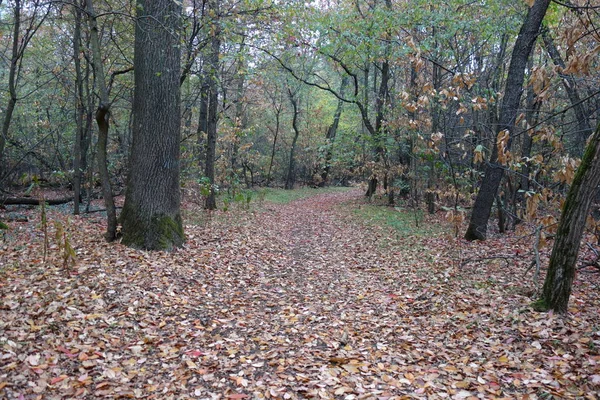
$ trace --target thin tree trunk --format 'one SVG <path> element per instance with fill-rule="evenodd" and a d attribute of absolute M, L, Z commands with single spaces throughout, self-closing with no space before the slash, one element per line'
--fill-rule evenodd
<path fill-rule="evenodd" d="M 8 89 L 9 93 L 9 98 L 5 113 L 2 127 L 2 131 L 0 135 L 0 179 L 4 174 L 4 151 L 12 118 L 17 100 L 16 85 L 16 80 L 17 70 L 21 56 L 19 51 L 21 7 L 21 0 L 15 0 L 14 11 L 14 24 L 13 33 L 12 52 L 10 61 Z"/>
<path fill-rule="evenodd" d="M 276 148 L 277 141 L 280 128 L 280 119 L 281 107 L 277 107 L 276 110 L 276 116 L 275 114 L 276 121 L 276 125 L 274 134 L 274 138 L 272 147 L 267 175 L 266 187 L 267 185 L 268 187 L 271 180 L 272 165 L 273 166 L 274 159 Z"/>
<path fill-rule="evenodd" d="M 246 126 L 246 119 L 244 113 L 244 86 L 246 78 L 246 74 L 244 73 L 245 67 L 243 63 L 243 56 L 242 59 L 238 61 L 240 64 L 238 68 L 238 80 L 236 89 L 235 120 L 236 129 L 241 134 Z M 231 160 L 231 176 L 232 180 L 237 180 L 238 158 L 240 136 L 237 134 L 232 143 Z M 245 44 L 242 42 L 240 46 L 240 54 L 243 50 Z"/>
<path fill-rule="evenodd" d="M 525 117 L 528 127 L 536 124 L 538 114 L 541 107 L 541 102 L 537 100 L 532 88 L 528 89 L 526 97 L 526 110 Z M 530 158 L 533 144 L 533 139 L 530 131 L 528 131 L 523 134 L 521 154 L 522 158 Z M 528 192 L 530 186 L 529 179 L 530 168 L 529 163 L 524 163 L 524 164 L 521 170 L 521 178 L 520 189 Z"/>
<path fill-rule="evenodd" d="M 207 128 L 206 162 L 205 167 L 205 175 L 208 179 L 210 184 L 210 190 L 205 202 L 205 208 L 209 210 L 216 209 L 215 165 L 218 115 L 217 111 L 218 105 L 218 84 L 219 62 L 220 47 L 221 43 L 220 39 L 219 16 L 219 0 L 208 0 L 209 13 L 213 19 L 211 23 L 211 48 L 208 62 L 210 70 L 208 71 L 209 83 L 208 113 Z"/>
<path fill-rule="evenodd" d="M 575 277 L 577 259 L 581 240 L 592 201 L 597 192 L 597 188 L 600 183 L 600 123 L 586 148 L 586 149 L 579 167 L 570 188 L 564 205 L 557 232 L 541 297 L 534 305 L 537 310 L 552 310 L 563 313 L 567 312 L 569 299 L 573 281 Z"/>
<path fill-rule="evenodd" d="M 578 155 L 582 153 L 588 137 L 593 131 L 578 92 L 576 82 L 572 75 L 562 73 L 566 69 L 566 65 L 554 43 L 554 41 L 547 29 L 543 26 L 542 31 L 542 38 L 547 51 L 555 65 L 561 69 L 560 73 L 565 91 L 566 91 L 573 108 L 577 122 L 576 148 Z"/>
<path fill-rule="evenodd" d="M 9 97 L 0 133 L 0 181 L 4 178 L 6 174 L 4 167 L 4 155 L 6 143 L 9 139 L 9 130 L 16 105 L 18 100 L 17 91 L 20 76 L 22 69 L 22 61 L 26 48 L 34 35 L 44 22 L 50 11 L 50 6 L 46 3 L 40 0 L 31 1 L 26 4 L 29 16 L 29 20 L 25 29 L 21 32 L 21 13 L 23 9 L 23 2 L 20 0 L 15 0 L 13 12 L 14 18 L 13 37 L 9 69 L 8 93 Z M 41 14 L 37 14 L 41 9 Z"/>
<path fill-rule="evenodd" d="M 522 159 L 526 159 L 530 158 L 533 145 L 533 140 L 532 133 L 529 129 L 529 127 L 536 125 L 541 107 L 542 102 L 538 99 L 531 86 L 527 88 L 526 101 L 525 100 L 526 107 L 525 118 L 527 131 L 522 133 L 521 154 Z M 521 171 L 521 176 L 516 178 L 519 183 L 514 185 L 516 188 L 513 198 L 512 212 L 514 220 L 514 225 L 518 224 L 525 213 L 526 206 L 525 195 L 530 189 L 530 176 L 531 168 L 529 162 L 524 162 Z M 530 56 L 529 65 L 529 70 L 533 70 L 533 60 Z M 518 210 L 517 205 L 521 202 L 521 211 Z"/>
<path fill-rule="evenodd" d="M 75 78 L 76 120 L 76 130 L 74 143 L 73 166 L 74 175 L 73 178 L 74 202 L 74 216 L 80 213 L 81 189 L 81 181 L 82 173 L 81 169 L 82 147 L 82 143 L 84 130 L 83 121 L 84 116 L 83 95 L 83 83 L 81 67 L 80 54 L 81 26 L 82 20 L 80 7 L 76 3 L 74 6 L 75 21 L 73 41 L 73 54 L 75 69 Z"/>
<path fill-rule="evenodd" d="M 389 64 L 386 59 L 382 64 L 381 82 L 378 94 L 375 101 L 375 124 L 374 128 L 371 124 L 366 111 L 363 107 L 359 107 L 363 119 L 363 123 L 371 134 L 375 143 L 374 149 L 376 162 L 383 161 L 385 162 L 385 150 L 382 139 L 383 135 L 384 109 L 385 102 L 387 98 L 389 77 Z M 365 195 L 370 198 L 376 192 L 378 181 L 376 174 L 373 174 L 369 179 L 368 189 Z"/>
<path fill-rule="evenodd" d="M 206 153 L 206 137 L 208 130 L 208 100 L 209 88 L 208 79 L 206 75 L 206 71 L 203 71 L 201 75 L 200 100 L 199 109 L 199 117 L 197 133 L 198 155 L 198 164 L 201 169 L 205 169 Z"/>
<path fill-rule="evenodd" d="M 100 47 L 96 14 L 94 9 L 92 0 L 86 0 L 86 6 L 90 31 L 90 42 L 92 49 L 93 63 L 99 90 L 99 104 L 95 116 L 98 127 L 97 157 L 99 173 L 102 186 L 103 197 L 107 214 L 107 228 L 105 236 L 106 240 L 110 242 L 116 239 L 117 222 L 116 213 L 108 169 L 107 154 L 108 132 L 109 134 L 110 105 L 108 91 L 106 84 L 102 58 L 101 59 Z"/>
<path fill-rule="evenodd" d="M 294 93 L 288 88 L 288 93 L 291 104 L 292 104 L 293 112 L 292 126 L 294 131 L 294 136 L 291 147 L 290 152 L 289 163 L 287 177 L 285 185 L 285 189 L 290 190 L 294 188 L 295 180 L 295 152 L 298 136 L 299 138 L 298 117 L 299 113 L 298 109 L 297 100 Z"/>
<path fill-rule="evenodd" d="M 542 21 L 551 0 L 535 0 L 533 6 L 529 8 L 524 22 L 521 28 L 514 47 L 508 72 L 504 96 L 502 103 L 496 138 L 504 131 L 513 132 L 522 93 L 522 89 L 527 61 L 538 35 Z M 465 236 L 466 240 L 485 240 L 487 232 L 487 226 L 495 196 L 504 173 L 504 167 L 498 163 L 498 146 L 494 140 L 490 160 L 485 169 L 485 174 L 478 194 L 475 201 L 469 225 Z M 510 139 L 506 146 L 510 148 L 511 143 Z"/>
<path fill-rule="evenodd" d="M 335 112 L 332 124 L 328 128 L 326 135 L 327 144 L 327 148 L 324 163 L 321 174 L 321 181 L 319 185 L 320 187 L 326 186 L 328 177 L 331 167 L 331 160 L 333 155 L 332 150 L 333 143 L 336 137 L 343 108 L 344 103 L 342 100 L 338 100 L 338 104 Z M 340 96 L 344 96 L 345 89 L 348 83 L 348 79 L 345 75 L 341 80 L 340 87 Z"/>

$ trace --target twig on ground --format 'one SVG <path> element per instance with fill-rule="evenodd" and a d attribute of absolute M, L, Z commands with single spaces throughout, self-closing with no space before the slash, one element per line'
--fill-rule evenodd
<path fill-rule="evenodd" d="M 594 267 L 597 271 L 594 272 L 600 272 L 600 262 L 599 264 L 600 257 L 600 253 L 588 242 L 586 242 L 587 247 L 594 253 L 595 257 L 595 259 L 591 261 L 587 261 L 582 264 L 578 269 L 579 270 L 586 269 L 584 268 L 590 267 Z"/>
<path fill-rule="evenodd" d="M 482 261 L 484 261 L 496 259 L 503 259 L 507 266 L 509 265 L 509 260 L 513 260 L 516 256 L 506 255 L 496 255 L 498 256 L 494 256 L 475 258 L 470 258 L 463 261 L 460 265 L 460 267 L 462 267 L 468 264 L 477 262 Z"/>

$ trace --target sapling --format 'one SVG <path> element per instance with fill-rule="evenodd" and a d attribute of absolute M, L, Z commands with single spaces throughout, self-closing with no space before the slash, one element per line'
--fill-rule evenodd
<path fill-rule="evenodd" d="M 71 245 L 66 232 L 62 223 L 58 221 L 54 221 L 55 231 L 55 235 L 59 250 L 62 252 L 63 265 L 64 269 L 75 265 L 76 259 L 76 253 Z"/>

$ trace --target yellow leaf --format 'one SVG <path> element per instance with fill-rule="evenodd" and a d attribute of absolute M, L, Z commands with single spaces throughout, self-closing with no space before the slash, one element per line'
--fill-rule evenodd
<path fill-rule="evenodd" d="M 351 364 L 346 364 L 342 366 L 345 370 L 351 373 L 358 373 L 359 371 L 357 365 Z"/>
<path fill-rule="evenodd" d="M 352 392 L 352 389 L 348 387 L 341 387 L 337 389 L 336 388 L 335 395 L 342 395 L 347 392 Z"/>
<path fill-rule="evenodd" d="M 464 389 L 468 388 L 470 386 L 470 382 L 466 381 L 458 381 L 460 382 L 456 382 L 455 385 L 457 388 Z"/>

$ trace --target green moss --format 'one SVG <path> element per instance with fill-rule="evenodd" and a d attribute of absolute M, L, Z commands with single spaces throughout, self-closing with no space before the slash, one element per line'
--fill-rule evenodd
<path fill-rule="evenodd" d="M 184 241 L 184 233 L 181 215 L 177 214 L 174 218 L 167 216 L 158 216 L 154 218 L 153 224 L 157 225 L 159 234 L 157 242 L 158 246 L 157 250 L 171 250 L 175 247 L 180 247 Z"/>
<path fill-rule="evenodd" d="M 123 236 L 122 243 L 130 247 L 151 250 L 171 250 L 182 245 L 184 241 L 184 233 L 181 215 L 177 214 L 173 217 L 162 214 L 152 216 L 149 220 L 133 213 L 129 209 L 122 212 L 121 217 L 121 222 L 123 226 Z"/>
<path fill-rule="evenodd" d="M 9 229 L 9 226 L 3 222 L 1 220 L 0 223 L 0 229 L 5 230 Z"/>
<path fill-rule="evenodd" d="M 544 298 L 541 298 L 535 301 L 536 302 L 531 303 L 531 307 L 536 311 L 541 312 L 545 312 L 549 310 L 548 304 Z"/>

